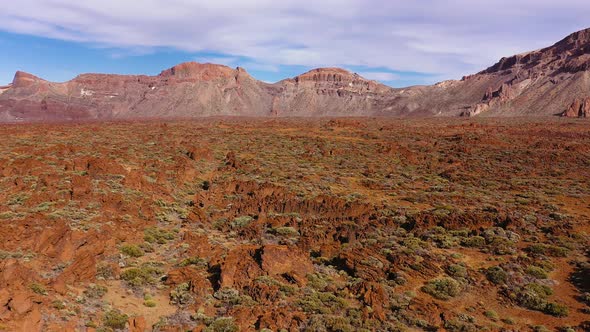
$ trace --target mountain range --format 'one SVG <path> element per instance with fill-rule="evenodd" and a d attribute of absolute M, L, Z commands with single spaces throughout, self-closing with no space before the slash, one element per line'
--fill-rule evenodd
<path fill-rule="evenodd" d="M 0 122 L 92 120 L 156 118 L 187 118 L 213 116 L 306 117 L 371 116 L 414 117 L 449 116 L 547 116 L 590 117 L 590 28 L 572 34 L 549 47 L 500 59 L 496 64 L 476 74 L 427 86 L 414 86 L 406 88 L 392 88 L 340 68 L 318 68 L 295 77 L 271 84 L 256 80 L 242 68 L 232 68 L 221 65 L 191 62 L 183 63 L 166 70 L 155 76 L 136 75 L 82 74 L 67 82 L 57 83 L 47 81 L 28 73 L 17 71 L 10 85 L 0 87 Z"/>

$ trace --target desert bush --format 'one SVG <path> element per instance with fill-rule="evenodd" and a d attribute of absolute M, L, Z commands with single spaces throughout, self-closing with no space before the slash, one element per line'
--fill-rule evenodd
<path fill-rule="evenodd" d="M 96 276 L 97 280 L 106 280 L 111 279 L 114 277 L 114 273 L 113 268 L 110 264 L 106 263 L 98 263 L 97 266 L 97 272 Z"/>
<path fill-rule="evenodd" d="M 460 294 L 462 288 L 461 284 L 457 281 L 453 279 L 449 278 L 440 279 L 432 280 L 425 284 L 421 289 L 424 292 L 438 299 L 443 300 L 447 300 L 451 298 L 455 297 Z"/>
<path fill-rule="evenodd" d="M 558 303 L 548 302 L 546 299 L 554 293 L 549 287 L 535 283 L 530 283 L 520 289 L 516 296 L 518 304 L 524 307 L 532 310 L 541 311 L 554 316 L 559 317 L 567 316 L 569 312 L 568 308 Z"/>
<path fill-rule="evenodd" d="M 98 299 L 103 297 L 108 291 L 108 289 L 104 286 L 92 284 L 84 291 L 84 295 L 89 298 L 94 299 Z"/>
<path fill-rule="evenodd" d="M 154 227 L 144 229 L 144 239 L 146 242 L 153 243 L 164 244 L 171 240 L 175 239 L 176 235 L 175 231 L 171 231 L 160 228 Z"/>
<path fill-rule="evenodd" d="M 226 303 L 233 304 L 235 305 L 240 303 L 240 294 L 238 290 L 233 288 L 224 287 L 215 292 L 213 296 L 217 299 Z"/>
<path fill-rule="evenodd" d="M 126 270 L 121 273 L 121 279 L 127 282 L 130 286 L 134 287 L 138 287 L 155 284 L 157 281 L 157 277 L 163 274 L 163 270 L 157 266 L 157 264 L 148 263 L 144 263 L 141 267 L 135 268 L 130 268 Z"/>
<path fill-rule="evenodd" d="M 48 294 L 47 291 L 44 286 L 38 283 L 34 283 L 30 284 L 30 289 L 34 292 L 41 295 L 46 295 Z"/>
<path fill-rule="evenodd" d="M 341 298 L 330 292 L 319 292 L 308 290 L 302 298 L 298 300 L 298 304 L 302 307 L 303 311 L 308 313 L 325 314 L 334 314 L 342 310 L 347 308 L 349 305 L 345 298 Z"/>
<path fill-rule="evenodd" d="M 54 309 L 61 310 L 66 308 L 66 306 L 64 302 L 59 300 L 54 300 L 51 305 Z"/>
<path fill-rule="evenodd" d="M 190 291 L 190 284 L 188 283 L 184 283 L 177 285 L 175 289 L 170 293 L 170 299 L 171 303 L 180 305 L 184 305 L 191 304 L 193 301 L 193 297 Z"/>
<path fill-rule="evenodd" d="M 146 293 L 144 296 L 144 306 L 149 307 L 156 307 L 157 303 L 156 302 L 153 298 L 149 293 Z"/>
<path fill-rule="evenodd" d="M 491 320 L 493 321 L 497 321 L 499 318 L 498 314 L 493 310 L 488 310 L 484 312 L 484 316 L 485 316 Z"/>
<path fill-rule="evenodd" d="M 458 264 L 453 264 L 449 266 L 448 266 L 446 270 L 449 275 L 453 277 L 459 278 L 463 278 L 467 277 L 467 270 L 464 265 Z"/>
<path fill-rule="evenodd" d="M 271 229 L 271 233 L 277 235 L 287 237 L 296 237 L 300 235 L 299 231 L 292 227 L 279 227 Z"/>
<path fill-rule="evenodd" d="M 495 284 L 503 284 L 507 281 L 508 275 L 500 266 L 492 266 L 494 267 L 489 267 L 485 272 L 486 278 L 491 282 Z"/>
<path fill-rule="evenodd" d="M 345 317 L 333 315 L 313 315 L 309 321 L 306 331 L 329 331 L 348 332 L 352 332 L 357 330 L 351 324 L 351 320 L 349 317 Z"/>
<path fill-rule="evenodd" d="M 461 245 L 465 247 L 480 248 L 485 246 L 486 242 L 485 238 L 484 238 L 480 236 L 472 236 L 474 237 L 469 237 L 461 239 Z"/>
<path fill-rule="evenodd" d="M 129 317 L 125 314 L 116 309 L 112 309 L 105 313 L 103 320 L 103 322 L 104 326 L 109 327 L 113 329 L 120 330 L 125 329 Z"/>
<path fill-rule="evenodd" d="M 144 306 L 152 308 L 157 306 L 157 303 L 152 299 L 147 299 L 149 300 L 144 300 Z"/>
<path fill-rule="evenodd" d="M 567 257 L 569 251 L 567 248 L 558 246 L 542 244 L 533 244 L 526 249 L 529 253 L 537 255 L 544 255 L 552 257 Z"/>
<path fill-rule="evenodd" d="M 501 237 L 494 237 L 489 241 L 488 245 L 492 253 L 499 255 L 505 255 L 514 254 L 516 250 L 515 247 L 514 242 L 507 238 Z"/>
<path fill-rule="evenodd" d="M 534 331 L 532 332 L 551 332 L 551 330 L 550 330 L 546 327 L 542 325 L 537 325 L 539 326 L 534 326 L 532 330 Z"/>
<path fill-rule="evenodd" d="M 125 245 L 121 246 L 120 251 L 124 254 L 130 257 L 134 257 L 135 258 L 140 257 L 144 255 L 144 251 L 136 245 L 126 244 L 128 245 Z"/>
<path fill-rule="evenodd" d="M 537 266 L 530 266 L 525 270 L 526 274 L 527 274 L 534 277 L 538 279 L 546 279 L 548 275 L 547 276 L 547 272 L 543 269 Z"/>
<path fill-rule="evenodd" d="M 551 303 L 547 303 L 543 311 L 544 312 L 553 316 L 560 317 L 564 317 L 568 316 L 569 312 L 569 308 L 564 305 L 562 305 L 557 303 L 549 302 Z"/>
<path fill-rule="evenodd" d="M 250 216 L 241 216 L 239 217 L 234 218 L 234 220 L 230 224 L 232 228 L 240 228 L 248 226 L 248 225 L 255 219 Z"/>
<path fill-rule="evenodd" d="M 239 331 L 239 327 L 235 324 L 234 319 L 231 317 L 223 317 L 215 319 L 205 330 L 204 328 L 204 332 L 235 332 Z"/>
<path fill-rule="evenodd" d="M 183 259 L 178 265 L 181 267 L 190 266 L 188 265 L 203 266 L 207 266 L 207 261 L 204 259 L 200 257 L 196 256 L 192 257 L 191 257 Z"/>

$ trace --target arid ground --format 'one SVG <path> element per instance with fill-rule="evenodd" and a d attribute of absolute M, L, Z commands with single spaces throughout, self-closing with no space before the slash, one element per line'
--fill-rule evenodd
<path fill-rule="evenodd" d="M 582 331 L 590 329 L 590 265 L 588 253 L 590 226 L 590 126 L 586 120 L 550 118 L 494 118 L 407 120 L 383 119 L 247 119 L 234 118 L 184 121 L 0 125 L 0 329 L 11 331 L 240 331 Z"/>

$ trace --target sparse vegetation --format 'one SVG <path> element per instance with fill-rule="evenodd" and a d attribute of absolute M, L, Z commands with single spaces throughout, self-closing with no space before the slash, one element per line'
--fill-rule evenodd
<path fill-rule="evenodd" d="M 482 118 L 459 121 L 442 118 L 436 126 L 426 120 L 402 122 L 384 119 L 339 119 L 317 123 L 302 119 L 274 120 L 263 125 L 255 119 L 193 122 L 57 125 L 45 125 L 41 141 L 39 129 L 25 126 L 0 126 L 5 141 L 0 147 L 0 216 L 4 237 L 0 260 L 4 267 L 4 287 L 12 297 L 22 290 L 56 328 L 89 326 L 101 332 L 125 330 L 130 316 L 144 311 L 147 325 L 155 330 L 203 328 L 208 331 L 233 331 L 251 327 L 250 315 L 264 315 L 256 321 L 258 331 L 300 328 L 319 331 L 378 331 L 433 330 L 463 331 L 530 330 L 543 324 L 548 330 L 584 329 L 583 318 L 590 310 L 585 279 L 588 269 L 587 204 L 590 193 L 590 163 L 582 157 L 590 143 L 586 126 L 576 122 L 529 122 Z M 6 330 L 15 329 L 9 316 L 2 323 Z M 449 301 L 433 312 L 433 302 Z M 538 312 L 523 318 L 527 308 Z"/>
<path fill-rule="evenodd" d="M 158 277 L 162 277 L 163 271 L 159 264 L 149 263 L 143 263 L 140 267 L 136 268 L 131 268 L 124 270 L 121 274 L 121 279 L 127 282 L 130 286 L 135 287 L 140 287 L 148 285 L 153 285 L 158 281 Z"/>
<path fill-rule="evenodd" d="M 113 309 L 106 312 L 103 319 L 103 325 L 110 328 L 117 330 L 121 330 L 125 328 L 129 317 L 125 314 L 120 312 L 119 310 Z"/>
<path fill-rule="evenodd" d="M 447 300 L 454 297 L 458 296 L 461 292 L 462 288 L 461 284 L 457 281 L 448 277 L 443 279 L 431 280 L 422 287 L 421 290 L 437 299 L 443 300 Z"/>
<path fill-rule="evenodd" d="M 121 246 L 121 252 L 126 255 L 130 257 L 134 257 L 135 258 L 143 256 L 145 254 L 143 250 L 136 245 L 128 245 L 130 244 Z"/>

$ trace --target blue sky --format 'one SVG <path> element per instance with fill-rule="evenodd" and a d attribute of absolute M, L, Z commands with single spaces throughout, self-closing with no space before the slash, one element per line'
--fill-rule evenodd
<path fill-rule="evenodd" d="M 221 0 L 211 1 L 189 0 L 144 0 L 140 1 L 102 0 L 21 0 L 2 5 L 0 13 L 0 85 L 11 81 L 16 70 L 22 70 L 52 81 L 66 81 L 81 73 L 91 72 L 153 75 L 178 63 L 187 61 L 210 62 L 243 67 L 255 77 L 268 82 L 275 82 L 317 67 L 333 66 L 342 67 L 395 87 L 419 84 L 430 84 L 446 79 L 456 79 L 491 65 L 501 57 L 550 45 L 570 33 L 590 26 L 590 4 L 585 0 L 511 0 L 497 0 L 492 7 L 488 1 L 464 0 L 419 0 L 413 1 L 389 0 L 326 0 L 322 1 L 292 0 Z"/>

